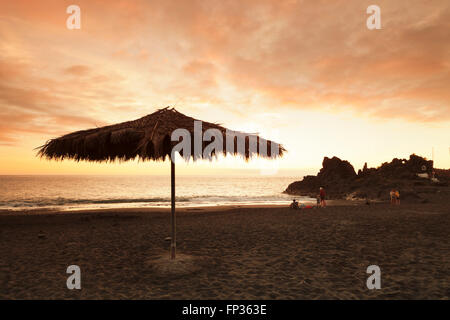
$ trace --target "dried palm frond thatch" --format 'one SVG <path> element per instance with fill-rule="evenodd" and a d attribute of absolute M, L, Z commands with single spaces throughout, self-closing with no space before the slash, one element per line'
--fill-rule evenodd
<path fill-rule="evenodd" d="M 125 161 L 137 158 L 144 160 L 164 160 L 167 155 L 170 159 L 172 149 L 179 141 L 171 141 L 171 135 L 174 130 L 182 128 L 190 132 L 192 144 L 191 155 L 194 159 L 203 157 L 202 153 L 194 155 L 194 118 L 185 115 L 172 108 L 166 107 L 139 119 L 93 129 L 78 131 L 50 140 L 39 148 L 38 155 L 45 158 L 58 160 L 69 159 L 101 162 L 106 161 Z M 217 124 L 202 121 L 202 133 L 209 129 L 218 129 L 222 134 L 223 154 L 227 154 L 227 139 L 234 139 L 234 150 L 228 150 L 228 152 L 248 159 L 255 155 L 272 158 L 283 155 L 284 147 L 272 141 L 263 139 L 257 135 L 234 131 L 235 137 L 226 136 L 227 129 Z M 244 136 L 245 142 L 245 148 L 239 153 L 237 140 L 240 135 Z M 272 144 L 276 144 L 278 153 L 271 154 Z M 262 144 L 267 146 L 267 152 L 261 152 L 259 146 Z M 251 139 L 256 142 L 257 148 L 249 147 Z M 202 142 L 201 152 L 211 141 Z"/>

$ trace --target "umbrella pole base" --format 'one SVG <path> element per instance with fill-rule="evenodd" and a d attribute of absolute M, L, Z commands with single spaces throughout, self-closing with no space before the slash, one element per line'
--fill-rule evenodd
<path fill-rule="evenodd" d="M 175 259 L 176 257 L 176 246 L 173 244 L 172 243 L 170 250 L 171 259 Z"/>

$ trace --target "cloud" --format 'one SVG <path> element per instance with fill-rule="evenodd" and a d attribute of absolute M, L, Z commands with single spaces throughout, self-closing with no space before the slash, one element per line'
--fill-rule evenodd
<path fill-rule="evenodd" d="M 84 76 L 90 73 L 90 69 L 88 66 L 82 65 L 74 65 L 65 69 L 64 68 L 64 73 L 67 74 L 77 76 Z"/>
<path fill-rule="evenodd" d="M 406 8 L 401 2 L 380 0 L 383 30 L 368 31 L 365 25 L 369 1 L 298 1 L 292 0 L 212 1 L 78 1 L 82 16 L 82 30 L 67 30 L 65 24 L 67 3 L 51 1 L 33 2 L 18 0 L 0 2 L 0 11 L 3 19 L 0 23 L 0 97 L 3 114 L 17 114 L 24 118 L 0 119 L 0 141 L 7 142 L 27 124 L 29 129 L 44 134 L 62 133 L 99 122 L 108 123 L 140 116 L 158 106 L 179 103 L 196 112 L 211 106 L 245 117 L 256 111 L 269 113 L 284 110 L 313 110 L 328 113 L 351 111 L 358 116 L 379 119 L 391 118 L 417 122 L 444 122 L 450 120 L 450 42 L 450 2 L 435 0 L 427 2 L 411 0 Z M 41 126 L 42 121 L 56 121 L 54 125 Z"/>
<path fill-rule="evenodd" d="M 60 76 L 48 78 L 42 73 L 43 67 L 38 63 L 16 63 L 16 59 L 4 56 L 0 52 L 0 103 L 2 107 L 0 113 L 0 145 L 11 145 L 20 144 L 25 135 L 29 134 L 41 136 L 43 141 L 50 137 L 66 133 L 71 130 L 76 130 L 108 124 L 107 118 L 98 117 L 96 105 L 107 106 L 111 104 L 110 98 L 116 98 L 117 103 L 130 100 L 129 95 L 125 90 L 120 90 L 120 83 L 124 78 L 117 74 L 96 70 L 89 66 L 83 65 L 74 65 L 62 68 L 65 77 Z"/>

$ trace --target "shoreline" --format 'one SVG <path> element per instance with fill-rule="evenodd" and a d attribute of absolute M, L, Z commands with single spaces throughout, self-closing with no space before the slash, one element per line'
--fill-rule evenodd
<path fill-rule="evenodd" d="M 41 209 L 39 208 L 22 210 L 24 209 L 0 209 L 0 216 L 6 215 L 10 216 L 21 215 L 55 215 L 93 213 L 100 213 L 121 212 L 126 213 L 141 212 L 145 213 L 160 212 L 171 212 L 171 207 L 154 207 L 125 207 L 103 208 L 87 208 L 73 209 L 45 208 Z M 289 203 L 285 204 L 247 204 L 225 205 L 210 205 L 186 207 L 176 207 L 176 212 L 188 212 L 192 211 L 197 212 L 207 212 L 224 211 L 236 209 L 279 208 L 289 208 Z M 351 206 L 362 205 L 366 202 L 362 200 L 327 200 L 327 207 L 342 206 Z M 316 206 L 316 203 L 312 201 L 305 201 L 300 203 Z M 381 203 L 385 203 L 385 201 L 372 201 L 373 204 Z"/>

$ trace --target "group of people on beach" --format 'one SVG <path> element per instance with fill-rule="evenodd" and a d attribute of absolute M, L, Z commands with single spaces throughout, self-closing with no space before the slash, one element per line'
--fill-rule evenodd
<path fill-rule="evenodd" d="M 326 207 L 326 200 L 325 202 L 326 194 L 325 190 L 322 186 L 321 188 L 320 186 L 319 193 L 316 198 L 317 202 L 316 206 L 317 208 L 322 207 Z M 290 208 L 293 209 L 309 209 L 314 207 L 310 205 L 300 204 L 299 203 L 296 199 L 293 199 L 293 201 L 290 205 Z"/>
<path fill-rule="evenodd" d="M 316 206 L 317 208 L 322 207 L 326 207 L 326 193 L 324 188 L 320 186 L 319 193 L 316 198 L 317 201 Z M 391 189 L 390 194 L 390 201 L 391 205 L 399 205 L 400 203 L 400 195 L 399 191 L 395 189 Z M 295 199 L 293 199 L 293 201 L 290 205 L 291 210 L 292 209 L 306 209 L 313 208 L 313 206 L 309 205 L 301 204 Z M 366 204 L 369 205 L 370 203 L 368 198 L 366 198 Z"/>
<path fill-rule="evenodd" d="M 391 205 L 399 205 L 400 203 L 400 194 L 398 190 L 392 189 L 391 188 L 390 195 L 390 201 Z"/>

